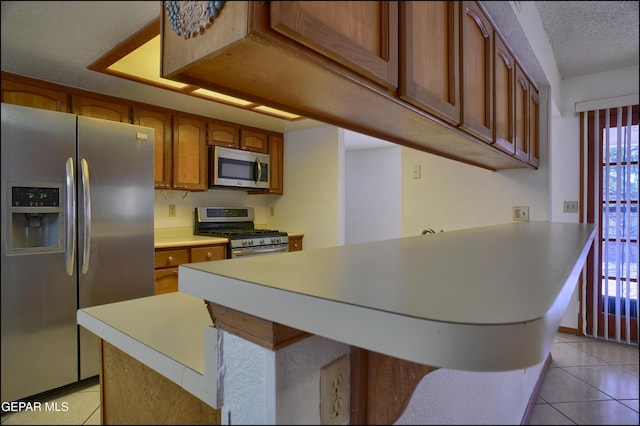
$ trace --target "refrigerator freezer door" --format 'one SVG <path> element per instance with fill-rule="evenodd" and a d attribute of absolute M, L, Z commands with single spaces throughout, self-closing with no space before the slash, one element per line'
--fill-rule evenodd
<path fill-rule="evenodd" d="M 66 266 L 65 237 L 69 225 L 65 219 L 66 215 L 61 207 L 58 214 L 50 208 L 41 218 L 37 207 L 12 207 L 12 187 L 26 187 L 58 188 L 60 206 L 65 206 L 67 201 L 65 164 L 69 157 L 75 158 L 76 136 L 76 116 L 2 103 L 2 134 L 1 153 L 2 159 L 1 208 L 2 212 L 1 277 L 1 345 L 2 356 L 1 393 L 2 401 L 12 401 L 76 382 L 78 378 L 78 356 L 76 315 L 77 307 L 77 275 L 73 264 L 71 268 L 72 276 L 68 275 Z M 62 237 L 49 239 L 40 249 L 37 244 L 25 250 L 14 249 L 20 240 L 20 232 L 58 232 Z M 32 212 L 32 220 L 25 220 L 28 211 Z M 44 219 L 45 215 L 53 218 L 49 223 Z"/>
<path fill-rule="evenodd" d="M 78 120 L 78 219 L 79 308 L 81 308 L 154 295 L 154 187 L 153 164 L 154 133 L 152 129 L 80 116 Z M 99 374 L 99 350 L 98 339 L 80 326 L 80 379 Z"/>

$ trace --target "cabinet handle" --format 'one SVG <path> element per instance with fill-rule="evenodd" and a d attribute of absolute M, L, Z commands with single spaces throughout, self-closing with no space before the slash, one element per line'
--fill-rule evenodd
<path fill-rule="evenodd" d="M 211 252 L 207 252 L 207 258 L 211 258 L 212 257 L 212 253 Z"/>
<path fill-rule="evenodd" d="M 171 256 L 170 255 L 167 259 L 168 263 L 172 263 L 174 260 L 175 259 Z"/>

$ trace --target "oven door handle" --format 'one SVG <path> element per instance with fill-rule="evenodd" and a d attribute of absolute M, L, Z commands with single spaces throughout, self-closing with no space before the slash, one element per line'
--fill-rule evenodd
<path fill-rule="evenodd" d="M 233 256 L 237 257 L 253 255 L 271 254 L 276 253 L 281 253 L 288 252 L 288 244 L 287 246 L 269 249 L 252 250 L 240 249 L 233 249 Z"/>

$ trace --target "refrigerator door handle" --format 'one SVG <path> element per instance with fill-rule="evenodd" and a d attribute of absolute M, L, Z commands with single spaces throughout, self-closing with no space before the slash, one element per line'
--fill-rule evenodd
<path fill-rule="evenodd" d="M 73 158 L 69 157 L 66 162 L 66 190 L 67 194 L 66 201 L 66 236 L 65 240 L 66 266 L 66 271 L 69 276 L 73 276 L 74 270 L 76 242 L 76 194 L 75 181 L 74 162 Z"/>
<path fill-rule="evenodd" d="M 82 267 L 82 273 L 86 274 L 89 268 L 90 247 L 91 235 L 91 202 L 90 193 L 89 170 L 88 162 L 83 158 L 81 162 L 83 191 L 84 197 L 83 203 L 84 217 L 84 235 Z"/>

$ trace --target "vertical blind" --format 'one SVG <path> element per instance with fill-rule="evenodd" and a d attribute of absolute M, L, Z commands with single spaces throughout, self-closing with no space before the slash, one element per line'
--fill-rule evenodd
<path fill-rule="evenodd" d="M 638 342 L 638 130 L 637 112 L 634 122 L 633 106 L 629 106 L 582 112 L 583 134 L 583 152 L 592 152 L 592 158 L 585 154 L 583 168 L 586 181 L 584 185 L 583 201 L 592 196 L 592 216 L 599 229 L 600 243 L 594 245 L 594 260 L 590 277 L 594 281 L 590 286 L 584 278 L 582 285 L 582 319 L 585 326 L 591 318 L 594 338 L 601 335 L 606 339 L 612 338 L 619 342 Z M 587 312 L 584 295 L 592 298 L 592 313 Z M 599 331 L 599 318 L 603 318 L 600 325 L 603 329 Z M 589 287 L 592 294 L 586 294 Z"/>

